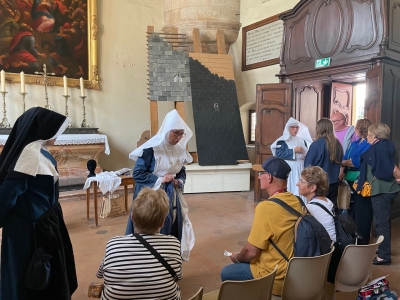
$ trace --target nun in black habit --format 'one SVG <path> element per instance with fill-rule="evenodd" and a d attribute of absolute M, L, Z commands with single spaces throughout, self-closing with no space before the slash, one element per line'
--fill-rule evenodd
<path fill-rule="evenodd" d="M 58 201 L 59 192 L 58 187 L 58 174 L 55 160 L 46 148 L 46 144 L 51 145 L 57 137 L 66 129 L 70 122 L 68 118 L 62 115 L 40 107 L 36 107 L 28 110 L 18 118 L 8 138 L 0 157 L 0 228 L 2 228 L 0 299 L 35 299 L 68 300 L 77 287 L 77 280 L 72 246 L 67 229 L 64 222 L 61 207 Z M 53 257 L 50 259 L 51 267 L 50 279 L 46 288 L 40 291 L 32 290 L 25 287 L 25 274 L 36 247 L 41 247 Z"/>

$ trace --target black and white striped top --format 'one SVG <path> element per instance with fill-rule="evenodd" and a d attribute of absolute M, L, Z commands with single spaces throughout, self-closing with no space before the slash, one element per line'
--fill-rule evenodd
<path fill-rule="evenodd" d="M 174 281 L 171 275 L 165 267 L 131 234 L 124 236 L 118 236 L 111 239 L 107 242 L 105 256 L 101 264 L 97 273 L 97 277 L 104 278 L 104 290 L 101 299 L 107 300 L 128 299 L 159 299 L 180 300 L 181 298 L 179 286 Z M 175 237 L 163 235 L 159 234 L 142 234 L 143 238 L 167 261 L 181 279 L 182 275 L 181 271 L 182 263 L 180 252 L 180 243 Z"/>

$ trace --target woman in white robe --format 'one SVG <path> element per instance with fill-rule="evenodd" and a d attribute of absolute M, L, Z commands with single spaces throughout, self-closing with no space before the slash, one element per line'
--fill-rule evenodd
<path fill-rule="evenodd" d="M 297 186 L 296 185 L 300 178 L 301 171 L 304 169 L 304 158 L 308 150 L 312 140 L 307 126 L 293 118 L 290 118 L 286 124 L 283 135 L 274 142 L 271 146 L 272 154 L 283 159 L 288 163 L 292 170 L 290 173 L 288 180 L 288 191 L 296 195 L 299 195 Z M 302 196 L 300 196 L 306 204 L 306 199 Z"/>
<path fill-rule="evenodd" d="M 188 207 L 183 197 L 182 193 L 186 178 L 186 174 L 184 164 L 192 162 L 192 157 L 186 149 L 187 144 L 193 133 L 180 116 L 176 110 L 172 110 L 166 116 L 159 130 L 155 136 L 129 154 L 129 158 L 136 161 L 132 176 L 136 183 L 133 198 L 133 202 L 143 187 L 149 187 L 154 190 L 163 189 L 167 194 L 170 200 L 170 211 L 161 230 L 162 234 L 175 236 L 181 243 L 182 258 L 188 261 L 189 253 L 194 244 L 194 235 L 192 230 L 192 226 L 188 217 Z M 129 215 L 125 235 L 134 233 L 134 225 Z"/>

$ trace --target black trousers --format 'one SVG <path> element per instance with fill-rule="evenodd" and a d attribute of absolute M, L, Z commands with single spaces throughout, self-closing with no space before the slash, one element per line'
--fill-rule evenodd
<path fill-rule="evenodd" d="M 336 215 L 338 212 L 337 205 L 337 201 L 339 182 L 331 184 L 330 183 L 328 191 L 326 195 L 327 198 L 330 199 L 335 206 L 335 211 Z"/>
<path fill-rule="evenodd" d="M 387 260 L 391 260 L 391 225 L 390 216 L 391 206 L 395 197 L 397 196 L 399 192 L 394 193 L 384 193 L 376 195 L 371 197 L 371 200 L 373 212 L 374 223 L 377 236 L 383 235 L 385 240 L 381 243 L 378 248 L 378 257 Z"/>
<path fill-rule="evenodd" d="M 371 197 L 364 197 L 359 194 L 354 190 L 352 186 L 354 182 L 348 181 L 350 187 L 352 191 L 351 198 L 350 207 L 350 211 L 349 213 L 352 218 L 357 226 L 359 234 L 362 236 L 365 244 L 368 244 L 369 242 L 373 217 L 373 212 L 371 200 Z"/>

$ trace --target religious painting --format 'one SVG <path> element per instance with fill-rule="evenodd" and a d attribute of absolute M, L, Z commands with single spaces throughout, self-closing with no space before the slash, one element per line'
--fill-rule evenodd
<path fill-rule="evenodd" d="M 283 21 L 279 19 L 279 15 L 276 15 L 247 26 L 242 28 L 242 71 L 244 71 L 267 66 L 279 63 L 280 52 L 282 43 L 284 26 L 283 28 Z"/>
<path fill-rule="evenodd" d="M 43 76 L 35 75 L 35 72 L 43 72 L 44 63 L 48 73 L 54 73 L 48 79 L 48 85 L 63 85 L 63 76 L 68 77 L 68 85 L 74 87 L 79 86 L 79 78 L 83 77 L 85 88 L 99 89 L 97 69 L 97 0 L 1 0 L 0 5 L 0 69 L 6 70 L 6 82 L 20 82 L 19 72 L 23 71 L 26 75 L 25 83 L 43 84 Z"/>

